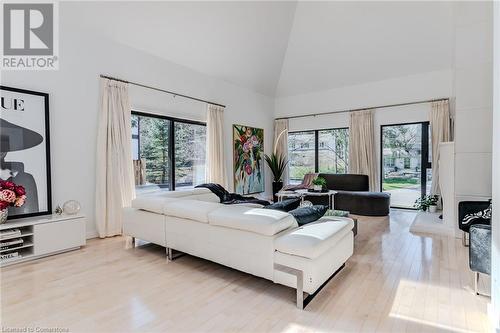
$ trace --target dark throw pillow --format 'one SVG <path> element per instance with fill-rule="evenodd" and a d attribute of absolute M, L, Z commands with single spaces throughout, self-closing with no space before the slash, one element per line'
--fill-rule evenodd
<path fill-rule="evenodd" d="M 301 207 L 288 212 L 298 221 L 299 226 L 316 221 L 324 215 L 328 209 L 328 207 L 324 205 L 316 205 L 308 207 Z"/>
<path fill-rule="evenodd" d="M 299 207 L 301 199 L 299 198 L 292 198 L 294 199 L 289 199 L 274 203 L 264 207 L 262 208 L 268 209 L 272 209 L 281 211 L 286 212 L 288 212 L 295 209 Z"/>

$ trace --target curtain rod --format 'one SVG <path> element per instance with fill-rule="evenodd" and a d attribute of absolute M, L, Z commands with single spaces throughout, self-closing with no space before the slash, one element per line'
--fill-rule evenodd
<path fill-rule="evenodd" d="M 174 97 L 179 96 L 188 99 L 194 100 L 200 102 L 211 104 L 217 106 L 223 107 L 225 108 L 226 106 L 221 104 L 201 99 L 186 95 L 181 94 L 166 90 L 146 85 L 139 83 L 129 81 L 101 74 L 100 77 L 120 82 L 122 82 L 134 85 L 141 87 L 158 91 L 170 94 L 174 96 Z"/>
<path fill-rule="evenodd" d="M 410 105 L 428 103 L 449 100 L 449 98 L 439 98 L 435 99 L 420 101 L 401 103 L 385 105 L 381 106 L 372 107 L 368 107 L 353 109 L 337 111 L 330 111 L 321 113 L 311 114 L 307 114 L 285 117 L 274 118 L 277 120 L 286 119 L 290 119 L 308 117 L 313 117 L 331 114 L 347 113 L 349 112 L 366 110 L 373 109 L 377 109 L 393 107 Z"/>

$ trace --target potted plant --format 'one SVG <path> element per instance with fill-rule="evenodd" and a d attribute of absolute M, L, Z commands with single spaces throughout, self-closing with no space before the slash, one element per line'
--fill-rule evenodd
<path fill-rule="evenodd" d="M 273 193 L 273 201 L 277 201 L 276 193 L 277 193 L 282 189 L 283 185 L 283 175 L 288 162 L 284 156 L 276 153 L 273 153 L 269 155 L 264 155 L 265 160 L 271 171 L 273 176 L 273 183 L 272 187 Z"/>
<path fill-rule="evenodd" d="M 429 210 L 429 212 L 434 213 L 436 213 L 437 209 L 437 207 L 438 199 L 439 199 L 437 195 L 430 195 L 432 196 L 428 196 Z"/>
<path fill-rule="evenodd" d="M 318 177 L 312 181 L 313 185 L 313 190 L 319 192 L 320 192 L 325 188 L 327 184 L 326 179 L 325 179 L 321 177 Z"/>
<path fill-rule="evenodd" d="M 436 212 L 437 208 L 438 196 L 436 195 L 424 195 L 416 200 L 414 206 L 417 209 L 425 212 L 425 211 L 429 210 L 429 212 L 434 213 Z"/>

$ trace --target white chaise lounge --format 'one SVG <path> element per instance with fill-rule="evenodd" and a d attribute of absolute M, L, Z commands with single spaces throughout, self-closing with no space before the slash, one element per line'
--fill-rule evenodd
<path fill-rule="evenodd" d="M 316 222 L 300 227 L 292 215 L 279 211 L 259 208 L 255 205 L 225 205 L 220 203 L 219 198 L 206 189 L 201 188 L 193 190 L 174 192 L 164 192 L 142 196 L 134 200 L 131 207 L 124 210 L 124 234 L 166 247 L 168 257 L 172 260 L 172 249 L 205 259 L 297 289 L 297 306 L 302 309 L 315 294 L 344 264 L 353 253 L 353 221 L 346 218 L 323 217 Z M 309 298 L 303 299 L 303 292 L 309 294 Z"/>

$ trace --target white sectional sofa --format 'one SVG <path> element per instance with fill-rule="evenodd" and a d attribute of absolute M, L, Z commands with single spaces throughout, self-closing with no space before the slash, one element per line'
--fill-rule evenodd
<path fill-rule="evenodd" d="M 292 215 L 277 210 L 263 209 L 254 204 L 228 205 L 221 204 L 218 198 L 207 189 L 199 188 L 194 190 L 173 192 L 163 192 L 141 196 L 134 200 L 131 208 L 124 208 L 124 234 L 166 247 L 168 257 L 172 260 L 172 249 L 212 261 L 297 289 L 297 306 L 303 308 L 321 287 L 341 268 L 353 252 L 353 221 L 346 218 L 323 217 L 319 221 L 300 227 Z M 310 295 L 308 299 L 303 298 L 303 291 Z"/>

